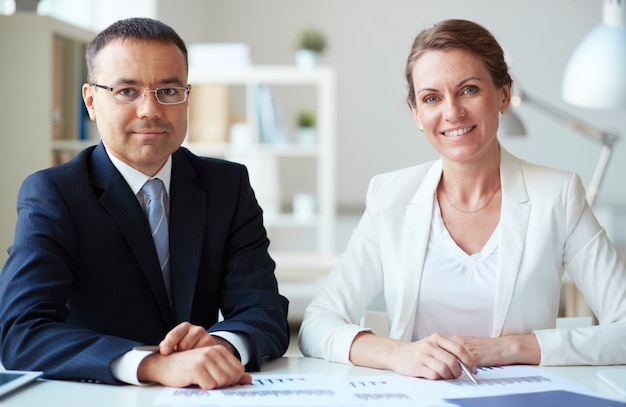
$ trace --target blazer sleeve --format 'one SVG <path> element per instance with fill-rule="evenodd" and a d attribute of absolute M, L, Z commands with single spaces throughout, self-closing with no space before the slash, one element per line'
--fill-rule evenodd
<path fill-rule="evenodd" d="M 348 243 L 347 248 L 329 274 L 320 291 L 306 309 L 299 335 L 299 346 L 304 355 L 322 358 L 330 361 L 350 364 L 349 353 L 353 340 L 359 332 L 369 330 L 359 325 L 360 321 L 369 305 L 383 289 L 383 271 L 378 233 L 376 225 L 376 204 L 373 199 L 376 194 L 376 186 L 378 178 L 374 176 L 369 186 L 366 201 L 366 209 Z"/>
<path fill-rule="evenodd" d="M 564 266 L 583 295 L 588 304 L 598 319 L 599 325 L 572 329 L 556 329 L 536 330 L 535 334 L 540 344 L 542 356 L 541 365 L 597 365 L 626 364 L 626 285 L 626 269 L 623 261 L 596 219 L 586 200 L 583 186 L 578 176 L 572 176 L 565 199 L 565 225 L 567 237 L 563 253 Z"/>
<path fill-rule="evenodd" d="M 72 268 L 76 255 L 77 242 L 71 214 L 55 184 L 42 172 L 30 176 L 23 182 L 18 195 L 18 220 L 16 226 L 14 243 L 9 250 L 9 257 L 0 276 L 0 342 L 2 346 L 2 362 L 6 368 L 24 370 L 44 370 L 44 376 L 49 378 L 89 380 L 114 384 L 120 383 L 112 376 L 109 363 L 139 343 L 114 336 L 105 335 L 67 323 L 69 315 L 68 302 L 74 279 Z"/>
<path fill-rule="evenodd" d="M 276 265 L 268 253 L 269 241 L 263 223 L 262 211 L 257 202 L 249 180 L 248 172 L 244 166 L 240 166 L 239 181 L 236 191 L 236 207 L 229 226 L 228 234 L 224 248 L 224 276 L 222 280 L 220 309 L 225 319 L 212 326 L 209 331 L 228 331 L 243 335 L 250 347 L 251 354 L 246 369 L 250 371 L 258 371 L 267 360 L 282 356 L 287 349 L 290 331 L 287 318 L 288 300 L 279 293 L 274 271 Z"/>

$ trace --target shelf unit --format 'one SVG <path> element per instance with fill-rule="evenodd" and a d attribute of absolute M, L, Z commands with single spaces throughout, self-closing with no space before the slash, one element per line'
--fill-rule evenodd
<path fill-rule="evenodd" d="M 49 17 L 28 13 L 19 13 L 11 16 L 0 16 L 0 51 L 3 55 L 1 83 L 6 95 L 11 95 L 11 101 L 3 103 L 0 112 L 0 126 L 3 136 L 0 140 L 0 175 L 4 193 L 0 199 L 0 262 L 5 263 L 7 249 L 12 242 L 15 222 L 17 218 L 15 206 L 18 189 L 25 177 L 33 172 L 67 160 L 79 151 L 99 141 L 86 138 L 84 110 L 80 88 L 86 79 L 84 52 L 94 33 Z M 335 183 L 335 74 L 333 68 L 323 66 L 313 70 L 303 71 L 293 66 L 253 66 L 245 69 L 221 73 L 208 70 L 190 72 L 190 84 L 195 85 L 214 83 L 245 88 L 245 119 L 254 136 L 258 137 L 256 120 L 258 113 L 254 94 L 257 85 L 283 86 L 296 88 L 307 87 L 315 89 L 314 104 L 317 117 L 317 143 L 309 145 L 291 144 L 274 145 L 257 142 L 245 147 L 222 143 L 184 143 L 196 154 L 236 160 L 247 157 L 261 158 L 270 161 L 300 160 L 313 162 L 313 171 L 294 172 L 294 178 L 305 177 L 314 182 L 315 215 L 306 219 L 299 219 L 284 209 L 277 213 L 266 213 L 265 221 L 272 244 L 271 250 L 276 257 L 295 259 L 289 263 L 298 268 L 298 253 L 283 253 L 284 243 L 306 234 L 308 240 L 302 256 L 333 254 L 335 247 L 336 200 Z M 251 168 L 251 179 L 256 176 Z"/>
<path fill-rule="evenodd" d="M 299 219 L 283 209 L 276 213 L 266 211 L 265 222 L 275 251 L 282 251 L 280 235 L 286 236 L 283 241 L 292 239 L 291 233 L 296 229 L 307 228 L 315 234 L 314 245 L 308 251 L 318 253 L 333 253 L 335 248 L 336 199 L 335 184 L 335 114 L 336 107 L 335 72 L 331 67 L 323 66 L 310 70 L 302 70 L 292 66 L 252 66 L 231 71 L 190 68 L 189 81 L 192 86 L 205 85 L 225 85 L 229 87 L 244 86 L 245 123 L 250 132 L 252 142 L 243 146 L 239 146 L 227 143 L 203 143 L 187 141 L 185 145 L 196 154 L 210 156 L 218 156 L 246 163 L 247 158 L 267 160 L 271 163 L 292 159 L 312 159 L 315 163 L 314 175 L 300 170 L 295 177 L 315 177 L 315 215 L 305 220 Z M 271 144 L 261 142 L 258 129 L 259 108 L 256 95 L 259 85 L 274 87 L 315 87 L 316 132 L 317 140 L 315 144 L 307 145 L 292 142 L 285 144 Z M 264 176 L 261 170 L 251 168 L 251 182 L 256 191 L 255 179 Z M 258 198 L 262 207 L 269 207 L 262 199 Z"/>
<path fill-rule="evenodd" d="M 95 34 L 50 17 L 27 13 L 19 13 L 12 16 L 0 16 L 0 54 L 2 58 L 2 73 L 0 80 L 5 97 L 0 109 L 0 180 L 3 190 L 0 200 L 0 263 L 4 264 L 7 257 L 6 249 L 12 244 L 15 223 L 17 216 L 15 205 L 18 190 L 24 178 L 31 173 L 66 160 L 99 140 L 86 138 L 84 110 L 80 88 L 86 79 L 84 50 Z M 246 69 L 227 72 L 190 71 L 190 84 L 195 85 L 214 83 L 245 88 L 245 120 L 257 139 L 257 108 L 254 94 L 257 85 L 293 87 L 298 92 L 303 86 L 314 90 L 314 96 L 303 98 L 315 105 L 317 142 L 310 145 L 295 144 L 273 145 L 256 142 L 245 147 L 226 143 L 193 143 L 186 140 L 185 145 L 199 155 L 237 159 L 248 156 L 278 163 L 283 161 L 314 162 L 313 166 L 304 165 L 292 174 L 298 180 L 302 177 L 312 181 L 316 206 L 314 217 L 299 219 L 286 210 L 264 218 L 271 242 L 270 250 L 278 265 L 276 273 L 283 291 L 294 303 L 290 316 L 297 321 L 314 292 L 317 283 L 330 269 L 335 260 L 336 209 L 335 174 L 335 112 L 336 108 L 335 73 L 329 66 L 303 72 L 292 66 L 253 66 Z M 307 235 L 306 251 L 286 250 L 282 242 L 289 242 L 297 236 Z M 259 174 L 251 169 L 251 178 Z"/>
<path fill-rule="evenodd" d="M 15 223 L 17 217 L 15 204 L 18 190 L 23 180 L 28 174 L 56 163 L 65 148 L 62 143 L 73 143 L 79 139 L 82 128 L 81 121 L 83 105 L 81 95 L 81 86 L 85 77 L 84 50 L 95 33 L 65 23 L 50 17 L 37 15 L 33 13 L 17 13 L 10 16 L 0 16 L 0 49 L 2 72 L 0 83 L 4 96 L 0 112 L 0 180 L 3 190 L 0 200 L 0 263 L 4 263 L 7 257 L 6 250 L 12 243 Z"/>

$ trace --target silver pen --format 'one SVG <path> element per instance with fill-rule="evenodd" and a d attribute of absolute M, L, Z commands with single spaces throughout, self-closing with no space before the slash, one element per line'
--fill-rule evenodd
<path fill-rule="evenodd" d="M 465 373 L 467 375 L 474 384 L 478 384 L 478 381 L 469 369 L 461 360 L 457 359 L 458 362 L 464 374 Z"/>

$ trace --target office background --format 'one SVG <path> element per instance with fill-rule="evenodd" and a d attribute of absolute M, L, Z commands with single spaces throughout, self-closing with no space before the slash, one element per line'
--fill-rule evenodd
<path fill-rule="evenodd" d="M 495 34 L 505 49 L 510 66 L 518 84 L 526 90 L 601 128 L 626 129 L 626 115 L 621 111 L 599 112 L 568 106 L 560 97 L 561 78 L 568 59 L 578 43 L 601 19 L 601 2 L 596 0 L 533 0 L 520 2 L 440 0 L 436 1 L 406 0 L 319 0 L 310 2 L 298 0 L 190 0 L 176 1 L 160 0 L 157 9 L 157 16 L 175 27 L 188 42 L 244 42 L 250 45 L 254 64 L 287 64 L 293 61 L 292 39 L 296 31 L 303 26 L 316 26 L 328 35 L 329 47 L 323 58 L 324 63 L 334 66 L 337 72 L 337 195 L 339 208 L 361 208 L 367 184 L 371 175 L 435 158 L 434 153 L 413 122 L 405 101 L 406 89 L 403 73 L 406 57 L 413 38 L 419 30 L 445 18 L 468 18 L 483 24 Z M 600 147 L 528 106 L 517 110 L 529 132 L 525 138 L 501 138 L 503 144 L 513 152 L 529 160 L 579 172 L 585 183 L 589 182 Z M 623 177 L 626 172 L 626 143 L 618 144 L 598 200 L 600 204 L 624 204 L 626 199 Z"/>
<path fill-rule="evenodd" d="M 206 42 L 229 43 L 236 42 L 249 44 L 253 64 L 293 64 L 293 37 L 302 27 L 316 27 L 326 35 L 329 45 L 322 57 L 322 63 L 333 66 L 337 72 L 336 187 L 338 213 L 358 214 L 362 209 L 368 181 L 372 175 L 436 158 L 435 154 L 415 125 L 405 102 L 406 90 L 403 74 L 406 57 L 413 38 L 419 30 L 445 18 L 467 18 L 481 23 L 494 33 L 504 48 L 518 87 L 600 128 L 620 132 L 626 129 L 626 115 L 621 111 L 598 111 L 574 107 L 564 102 L 560 95 L 562 76 L 569 57 L 579 42 L 601 19 L 601 0 L 530 0 L 511 2 L 492 0 L 477 0 L 470 2 L 459 0 L 390 0 L 139 0 L 132 2 L 117 0 L 41 0 L 39 10 L 96 32 L 117 18 L 140 15 L 158 18 L 173 26 L 189 44 Z M 505 147 L 527 160 L 578 172 L 588 185 L 601 148 L 598 144 L 568 129 L 532 106 L 523 106 L 515 111 L 526 125 L 527 135 L 523 137 L 500 137 Z M 626 140 L 617 144 L 597 201 L 597 211 L 616 243 L 626 245 L 626 189 L 622 180 L 626 170 Z M 296 115 L 286 105 L 285 117 L 290 121 Z M 289 171 L 293 183 L 297 183 L 298 171 Z M 9 0 L 0 1 L 0 8 L 8 9 Z"/>

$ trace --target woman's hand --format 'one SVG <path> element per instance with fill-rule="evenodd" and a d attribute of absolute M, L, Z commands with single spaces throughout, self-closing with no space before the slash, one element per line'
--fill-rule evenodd
<path fill-rule="evenodd" d="M 539 344 L 534 334 L 524 334 L 520 335 L 510 335 L 501 337 L 491 338 L 476 337 L 456 335 L 450 339 L 458 343 L 469 353 L 478 366 L 499 366 L 515 364 L 521 364 L 538 365 L 541 361 L 541 352 Z"/>
<path fill-rule="evenodd" d="M 476 374 L 476 364 L 471 356 L 461 343 L 444 337 L 439 334 L 435 334 L 416 342 L 404 342 L 374 335 L 368 332 L 362 332 L 354 339 L 350 352 L 350 361 L 355 364 L 369 367 L 387 369 L 406 376 L 419 377 L 430 379 L 450 379 L 458 377 L 463 373 L 457 361 L 461 360 L 472 372 Z"/>

